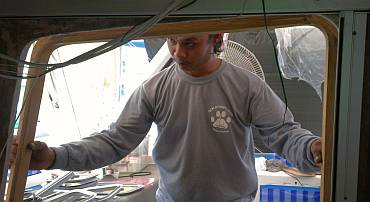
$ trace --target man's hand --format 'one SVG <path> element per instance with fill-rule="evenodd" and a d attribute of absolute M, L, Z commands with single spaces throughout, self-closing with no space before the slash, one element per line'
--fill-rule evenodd
<path fill-rule="evenodd" d="M 29 168 L 30 169 L 38 170 L 50 168 L 54 162 L 55 156 L 55 151 L 48 147 L 46 143 L 38 141 L 36 141 L 31 143 L 27 144 L 27 149 L 30 149 L 32 152 Z M 13 140 L 12 144 L 11 153 L 10 164 L 12 165 L 14 162 L 16 158 L 18 146 L 18 141 L 17 137 L 14 137 Z"/>
<path fill-rule="evenodd" d="M 318 166 L 321 166 L 322 164 L 322 143 L 321 138 L 318 139 L 312 142 L 311 147 L 311 152 L 313 156 L 315 164 Z"/>

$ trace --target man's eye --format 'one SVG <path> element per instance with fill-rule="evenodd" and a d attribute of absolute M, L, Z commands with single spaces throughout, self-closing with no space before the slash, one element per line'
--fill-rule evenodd
<path fill-rule="evenodd" d="M 172 39 L 173 38 L 169 38 L 167 39 L 168 43 L 170 43 L 172 45 L 176 44 L 176 40 Z"/>
<path fill-rule="evenodd" d="M 184 45 L 188 47 L 192 47 L 196 45 L 195 44 L 194 42 L 185 42 Z"/>

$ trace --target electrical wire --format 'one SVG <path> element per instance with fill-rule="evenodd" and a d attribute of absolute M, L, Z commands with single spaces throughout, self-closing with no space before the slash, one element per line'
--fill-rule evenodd
<path fill-rule="evenodd" d="M 30 97 L 30 95 L 33 89 L 36 84 L 35 84 L 31 86 L 30 87 L 29 93 L 24 96 L 26 96 L 23 103 L 22 104 L 21 108 L 15 120 L 10 125 L 10 126 L 14 126 L 20 117 L 20 114 L 21 116 L 23 109 L 24 111 L 25 104 L 29 101 Z M 12 134 L 10 135 L 6 138 L 6 141 L 1 151 L 0 156 L 1 157 L 2 157 L 5 150 L 7 146 L 9 139 L 13 136 Z"/>
<path fill-rule="evenodd" d="M 18 72 L 10 70 L 6 70 L 0 69 L 0 72 L 2 72 L 11 74 L 15 74 L 15 76 Z"/>
<path fill-rule="evenodd" d="M 155 24 L 167 16 L 172 12 L 182 9 L 196 2 L 196 0 L 175 0 L 163 9 L 156 15 L 152 17 L 140 24 L 136 25 L 127 32 L 121 37 L 112 40 L 102 45 L 84 53 L 63 63 L 48 64 L 46 63 L 35 63 L 22 60 L 15 59 L 9 56 L 0 53 L 0 57 L 7 60 L 18 63 L 20 65 L 29 65 L 29 68 L 40 67 L 44 67 L 47 69 L 45 71 L 37 75 L 19 76 L 21 75 L 8 75 L 0 74 L 3 78 L 20 79 L 28 79 L 40 77 L 56 69 L 75 64 L 82 62 L 97 56 L 105 53 L 118 47 L 139 36 L 145 32 Z"/>
<path fill-rule="evenodd" d="M 290 173 L 283 170 L 282 171 L 288 175 L 296 180 L 300 185 L 301 186 L 303 186 L 302 182 L 300 181 L 298 177 Z"/>
<path fill-rule="evenodd" d="M 10 64 L 4 63 L 0 63 L 0 68 L 1 66 L 8 67 L 12 67 L 10 66 L 14 67 L 17 67 L 19 65 L 15 64 Z"/>
<path fill-rule="evenodd" d="M 184 3 L 184 5 L 178 6 L 180 7 L 175 10 L 177 11 L 181 10 L 191 5 L 197 1 L 198 0 L 192 0 L 187 3 Z"/>
<path fill-rule="evenodd" d="M 281 82 L 284 99 L 285 105 L 285 109 L 284 113 L 283 122 L 282 124 L 286 123 L 285 122 L 286 115 L 288 107 L 288 102 L 285 87 L 281 70 L 279 66 L 279 62 L 278 60 L 275 46 L 274 41 L 271 35 L 268 30 L 267 23 L 267 17 L 265 5 L 265 0 L 262 0 L 263 13 L 264 19 L 265 29 L 271 41 L 273 47 L 274 57 L 277 67 L 279 73 L 279 77 Z"/>
<path fill-rule="evenodd" d="M 28 61 L 15 59 L 9 56 L 0 53 L 0 58 L 14 62 L 19 65 L 7 64 L 1 64 L 1 66 L 12 66 L 17 67 L 21 65 L 30 65 L 26 68 L 52 67 L 44 71 L 44 72 L 37 75 L 31 75 L 27 74 L 26 76 L 19 75 L 18 72 L 14 71 L 0 69 L 0 77 L 8 79 L 28 79 L 41 77 L 50 72 L 63 67 L 82 62 L 97 56 L 103 54 L 120 46 L 141 35 L 155 24 L 164 18 L 172 12 L 182 9 L 196 2 L 198 0 L 174 0 L 170 5 L 166 7 L 156 15 L 150 18 L 144 22 L 133 27 L 121 37 L 112 40 L 100 46 L 82 54 L 65 62 L 52 64 L 27 62 Z M 20 117 L 26 103 L 27 103 L 31 93 L 30 93 L 35 85 L 31 86 L 29 93 L 26 96 L 19 113 L 14 121 L 9 125 L 13 127 Z M 6 141 L 0 153 L 0 157 L 2 157 L 4 152 L 7 147 L 9 139 L 13 135 L 9 135 L 6 139 Z"/>
<path fill-rule="evenodd" d="M 64 68 L 61 68 L 61 69 L 63 76 L 67 91 L 69 98 L 70 103 L 72 108 L 73 113 L 76 124 L 77 130 L 79 134 L 80 139 L 82 139 L 82 136 L 77 117 L 76 112 L 70 91 L 68 83 L 66 77 L 65 73 Z M 54 54 L 52 54 L 53 59 L 56 61 L 61 61 L 61 59 L 60 54 L 58 49 L 57 48 L 56 52 L 58 56 L 58 59 L 56 58 Z M 52 76 L 51 79 L 53 79 Z M 56 84 L 54 83 L 53 83 L 54 85 Z M 50 75 L 51 77 L 51 74 Z"/>
<path fill-rule="evenodd" d="M 136 36 L 139 32 L 139 34 L 149 29 L 153 25 L 162 19 L 168 14 L 174 10 L 176 10 L 179 5 L 186 1 L 182 0 L 176 0 L 167 7 L 156 15 L 150 18 L 146 21 L 137 25 L 136 25 L 121 37 L 112 40 L 100 46 L 71 59 L 66 62 L 49 64 L 45 63 L 40 63 L 28 62 L 23 60 L 19 60 L 15 59 L 3 54 L 0 54 L 0 58 L 15 62 L 19 64 L 25 64 L 30 65 L 30 67 L 36 66 L 47 67 L 54 67 L 59 68 L 73 64 L 77 64 L 81 58 L 82 59 L 88 58 L 91 56 L 95 57 L 96 56 L 102 54 L 123 44 L 122 42 L 126 41 L 130 41 L 129 37 Z"/>
<path fill-rule="evenodd" d="M 82 139 L 82 135 L 80 130 L 79 123 L 77 117 L 75 108 L 72 100 L 72 96 L 71 96 L 69 87 L 66 77 L 64 69 L 62 67 L 61 71 L 62 69 L 63 76 L 66 86 L 67 91 L 69 98 L 73 113 L 77 128 L 80 138 L 81 139 Z"/>

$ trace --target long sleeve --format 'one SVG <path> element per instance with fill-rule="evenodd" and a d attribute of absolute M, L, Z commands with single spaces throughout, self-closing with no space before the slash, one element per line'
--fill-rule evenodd
<path fill-rule="evenodd" d="M 251 121 L 258 128 L 267 146 L 277 153 L 293 162 L 297 168 L 303 171 L 316 171 L 320 169 L 314 165 L 313 157 L 311 153 L 310 147 L 313 141 L 317 139 L 318 137 L 312 134 L 309 130 L 303 129 L 299 123 L 295 122 L 292 114 L 289 109 L 286 112 L 284 121 L 285 105 L 275 93 L 271 89 L 268 85 L 261 85 L 258 91 L 252 99 L 251 109 L 252 113 Z"/>
<path fill-rule="evenodd" d="M 141 85 L 133 94 L 128 101 L 124 109 L 118 119 L 116 123 L 112 124 L 109 130 L 105 130 L 82 139 L 81 141 L 73 142 L 53 148 L 56 154 L 56 159 L 54 164 L 51 169 L 76 170 L 87 170 L 94 169 L 117 162 L 137 147 L 144 138 L 149 130 L 153 121 L 152 111 L 153 107 L 146 95 L 144 88 Z"/>

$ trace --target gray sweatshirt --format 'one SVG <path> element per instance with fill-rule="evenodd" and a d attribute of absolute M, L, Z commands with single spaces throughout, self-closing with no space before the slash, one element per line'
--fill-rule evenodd
<path fill-rule="evenodd" d="M 54 167 L 66 170 L 84 170 L 98 168 L 116 162 L 131 152 L 144 139 L 153 121 L 157 124 L 158 134 L 153 151 L 153 158 L 159 169 L 161 177 L 157 194 L 157 200 L 164 201 L 251 201 L 257 190 L 257 178 L 254 161 L 254 147 L 251 126 L 255 126 L 261 133 L 267 145 L 275 152 L 287 158 L 303 171 L 313 171 L 319 169 L 314 166 L 310 146 L 313 140 L 318 139 L 307 130 L 301 128 L 299 123 L 294 122 L 293 116 L 288 109 L 284 120 L 285 105 L 264 81 L 246 70 L 234 66 L 223 61 L 219 69 L 206 77 L 193 77 L 185 73 L 177 64 L 158 73 L 138 87 L 129 100 L 119 118 L 112 128 L 93 135 L 78 142 L 69 143 L 53 149 L 57 152 Z"/>

